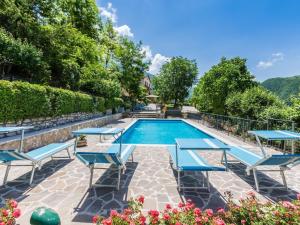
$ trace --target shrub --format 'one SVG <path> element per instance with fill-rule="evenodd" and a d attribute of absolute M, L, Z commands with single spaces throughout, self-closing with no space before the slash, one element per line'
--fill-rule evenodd
<path fill-rule="evenodd" d="M 264 204 L 259 202 L 253 193 L 249 193 L 248 197 L 240 200 L 238 205 L 233 201 L 230 193 L 226 193 L 226 197 L 228 202 L 228 211 L 221 208 L 215 212 L 211 209 L 202 210 L 198 208 L 189 200 L 185 203 L 179 203 L 177 207 L 173 207 L 169 204 L 166 204 L 165 209 L 160 212 L 156 210 L 151 210 L 146 214 L 142 213 L 142 208 L 144 201 L 144 197 L 142 196 L 134 200 L 129 200 L 129 207 L 120 213 L 114 210 L 110 211 L 110 216 L 106 218 L 99 216 L 94 216 L 92 220 L 94 224 L 101 225 L 153 225 L 169 225 L 173 224 L 180 225 L 241 225 L 266 225 L 289 224 L 300 224 L 300 196 L 298 193 L 298 200 L 291 202 L 285 201 L 273 204 L 269 202 Z"/>
<path fill-rule="evenodd" d="M 78 92 L 57 88 L 32 84 L 25 82 L 12 82 L 0 80 L 0 121 L 5 124 L 10 121 L 23 121 L 27 119 L 52 116 L 58 116 L 65 115 L 76 112 L 96 112 L 98 111 L 103 112 L 105 109 L 105 100 L 100 97 L 94 97 L 90 95 Z"/>

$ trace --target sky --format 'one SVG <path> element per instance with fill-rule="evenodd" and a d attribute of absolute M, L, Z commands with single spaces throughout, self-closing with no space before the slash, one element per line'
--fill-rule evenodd
<path fill-rule="evenodd" d="M 158 72 L 162 64 L 174 56 L 180 56 L 196 60 L 199 70 L 200 77 L 213 65 L 217 64 L 222 56 L 229 58 L 237 56 L 247 59 L 248 68 L 258 81 L 262 81 L 272 77 L 282 77 L 300 75 L 300 0 L 97 0 L 101 16 L 104 20 L 109 17 L 114 23 L 115 29 L 120 35 L 127 36 L 135 41 L 142 41 L 144 50 L 148 59 L 152 61 L 150 72 L 154 74 Z"/>

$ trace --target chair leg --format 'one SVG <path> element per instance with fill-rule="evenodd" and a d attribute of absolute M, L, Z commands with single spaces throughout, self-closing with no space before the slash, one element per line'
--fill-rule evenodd
<path fill-rule="evenodd" d="M 93 187 L 92 186 L 93 174 L 94 170 L 94 166 L 91 166 L 90 169 L 90 175 L 89 188 Z"/>
<path fill-rule="evenodd" d="M 210 188 L 209 175 L 208 171 L 206 171 L 206 176 L 207 186 L 208 192 L 210 192 Z"/>
<path fill-rule="evenodd" d="M 11 167 L 11 164 L 7 164 L 6 170 L 3 182 L 3 184 L 4 186 L 7 182 L 8 175 Z"/>
<path fill-rule="evenodd" d="M 131 154 L 131 160 L 133 164 L 134 161 L 133 154 Z"/>
<path fill-rule="evenodd" d="M 122 169 L 120 167 L 118 170 L 118 177 L 117 186 L 117 190 L 121 189 L 120 188 L 121 172 Z"/>
<path fill-rule="evenodd" d="M 71 158 L 71 154 L 70 156 L 69 148 L 65 149 L 67 150 L 67 153 L 70 160 Z"/>
<path fill-rule="evenodd" d="M 253 169 L 253 174 L 255 182 L 255 184 L 257 192 L 261 191 L 260 190 L 259 187 L 259 183 L 257 175 L 257 173 L 256 169 Z"/>
<path fill-rule="evenodd" d="M 29 183 L 31 185 L 33 181 L 35 170 L 36 167 L 34 163 L 32 166 L 32 168 L 31 175 Z"/>
<path fill-rule="evenodd" d="M 178 190 L 181 191 L 181 187 L 180 176 L 180 171 L 177 171 L 178 175 Z"/>
<path fill-rule="evenodd" d="M 284 186 L 286 190 L 288 189 L 286 180 L 285 176 L 284 171 L 283 169 L 280 169 L 280 173 L 283 181 Z"/>

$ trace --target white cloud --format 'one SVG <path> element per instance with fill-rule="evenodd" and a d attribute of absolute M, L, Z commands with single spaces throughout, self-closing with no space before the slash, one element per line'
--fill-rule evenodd
<path fill-rule="evenodd" d="M 257 68 L 266 69 L 272 67 L 276 62 L 284 60 L 284 54 L 280 52 L 277 52 L 272 54 L 270 59 L 265 61 L 259 61 L 257 65 Z"/>
<path fill-rule="evenodd" d="M 146 45 L 144 46 L 142 46 L 142 52 L 146 53 L 145 54 L 146 60 L 152 61 L 152 52 L 150 48 L 150 46 Z"/>
<path fill-rule="evenodd" d="M 111 19 L 113 23 L 116 23 L 117 21 L 117 11 L 114 7 L 113 9 L 112 3 L 109 2 L 106 7 L 99 7 L 100 13 L 101 16 L 108 19 Z"/>
<path fill-rule="evenodd" d="M 114 26 L 114 30 L 121 36 L 125 36 L 132 37 L 134 36 L 132 32 L 131 31 L 130 27 L 127 25 L 121 25 L 123 26 L 115 27 Z"/>
<path fill-rule="evenodd" d="M 149 73 L 153 74 L 157 74 L 162 66 L 164 64 L 170 60 L 170 58 L 162 55 L 158 53 L 157 55 L 156 53 L 152 59 L 151 64 L 149 67 Z"/>

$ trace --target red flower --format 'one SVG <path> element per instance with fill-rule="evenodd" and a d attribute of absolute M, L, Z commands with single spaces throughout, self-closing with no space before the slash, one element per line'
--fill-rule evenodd
<path fill-rule="evenodd" d="M 128 208 L 127 207 L 124 211 L 125 215 L 130 215 L 132 212 L 132 210 Z"/>
<path fill-rule="evenodd" d="M 99 216 L 95 215 L 97 216 L 93 216 L 92 221 L 93 223 L 97 223 L 99 218 Z"/>
<path fill-rule="evenodd" d="M 185 204 L 181 202 L 178 204 L 179 209 L 180 208 L 181 208 L 185 206 Z"/>
<path fill-rule="evenodd" d="M 208 216 L 211 217 L 213 216 L 213 210 L 211 209 L 206 209 L 205 211 Z"/>
<path fill-rule="evenodd" d="M 4 209 L 2 211 L 2 215 L 5 217 L 7 217 L 9 213 L 8 210 Z"/>
<path fill-rule="evenodd" d="M 156 210 L 150 210 L 149 213 L 150 216 L 154 217 L 158 217 L 159 216 L 159 212 Z"/>
<path fill-rule="evenodd" d="M 172 211 L 172 213 L 177 214 L 178 213 L 178 209 L 174 208 Z"/>
<path fill-rule="evenodd" d="M 170 204 L 166 204 L 165 208 L 169 210 L 170 209 L 172 208 Z"/>
<path fill-rule="evenodd" d="M 18 204 L 17 201 L 13 200 L 9 200 L 11 201 L 9 202 L 12 208 L 17 208 Z"/>
<path fill-rule="evenodd" d="M 12 214 L 14 218 L 16 218 L 20 217 L 21 213 L 20 209 L 15 209 Z"/>
<path fill-rule="evenodd" d="M 144 202 L 144 196 L 141 196 L 137 199 L 139 203 L 143 204 Z"/>
<path fill-rule="evenodd" d="M 139 217 L 139 221 L 141 224 L 145 224 L 146 220 L 146 217 L 142 215 Z"/>
<path fill-rule="evenodd" d="M 166 220 L 170 220 L 171 218 L 169 214 L 165 213 L 163 216 L 163 219 Z"/>

